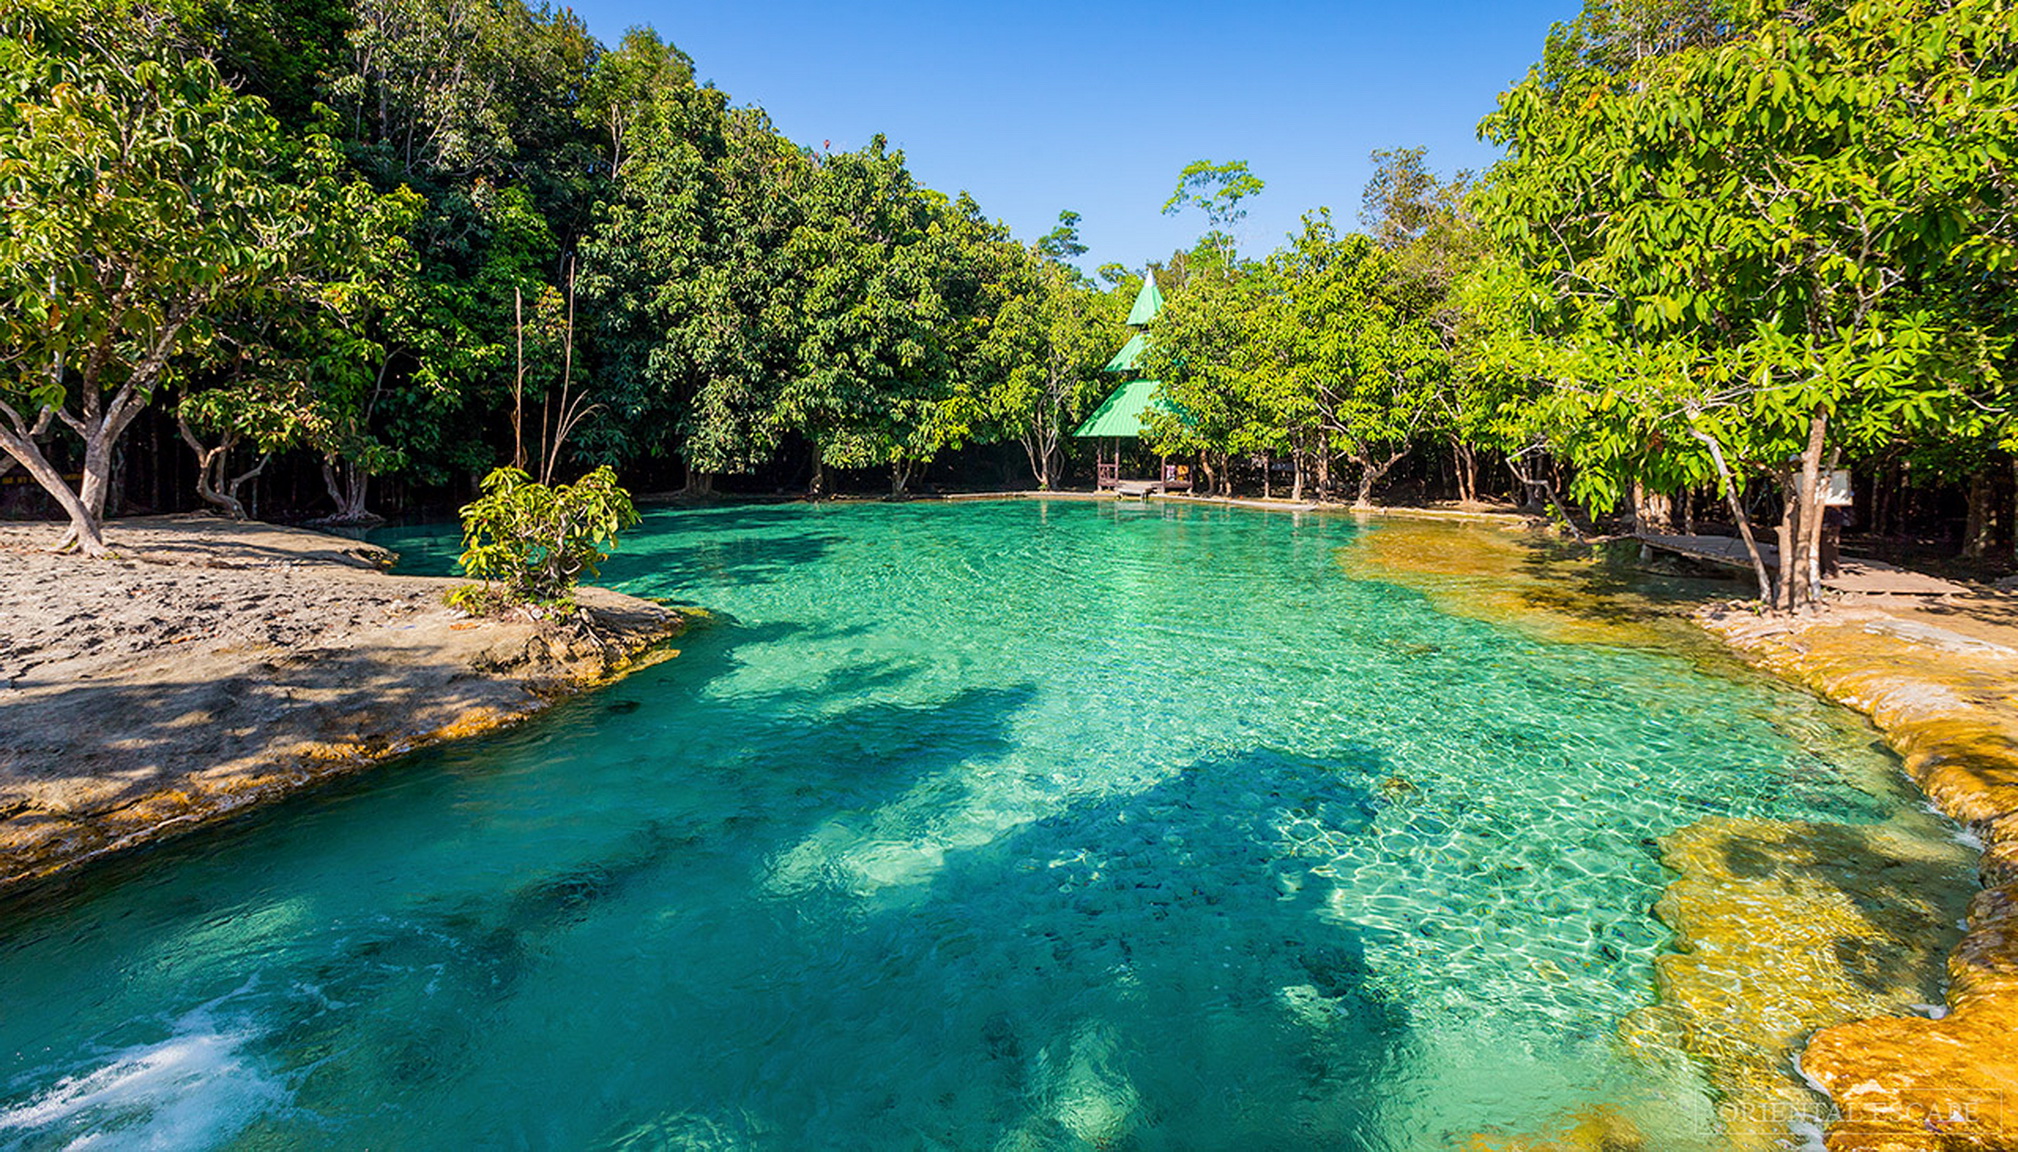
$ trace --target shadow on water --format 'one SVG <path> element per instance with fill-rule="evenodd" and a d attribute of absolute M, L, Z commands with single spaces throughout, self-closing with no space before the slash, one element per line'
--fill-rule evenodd
<path fill-rule="evenodd" d="M 293 998 L 285 1011 L 295 1022 L 272 1038 L 274 1057 L 283 1066 L 310 1066 L 298 1086 L 298 1101 L 312 1110 L 320 1100 L 427 1100 L 432 1108 L 484 1065 L 487 1047 L 511 1031 L 513 1015 L 529 984 L 551 993 L 553 955 L 572 949 L 571 933 L 621 926 L 642 907 L 747 896 L 750 859 L 804 836 L 838 810 L 886 803 L 927 777 L 973 757 L 998 756 L 1009 747 L 1008 724 L 1035 692 L 1032 686 L 966 690 L 924 706 L 876 702 L 825 713 L 809 707 L 827 701 L 828 686 L 816 683 L 739 704 L 734 712 L 770 717 L 762 740 L 743 744 L 742 754 L 709 768 L 690 763 L 698 793 L 684 812 L 648 814 L 627 831 L 613 830 L 604 849 L 479 895 L 427 897 L 354 933 L 306 982 L 314 995 Z M 679 679 L 690 693 L 734 668 L 733 649 L 805 632 L 789 624 L 734 630 L 714 643 L 705 669 L 690 666 Z M 848 688 L 903 680 L 899 670 L 869 666 L 850 670 Z M 607 726 L 631 722 L 636 713 L 587 712 Z M 704 704 L 688 714 L 689 723 L 706 724 L 721 718 Z"/>
<path fill-rule="evenodd" d="M 1893 997 L 1899 1009 L 1940 998 L 1944 958 L 1961 932 L 1958 926 L 1969 896 L 1966 859 L 1962 854 L 1902 852 L 1900 844 L 1872 826 L 1805 823 L 1788 826 L 1770 841 L 1748 837 L 1736 829 L 1718 846 L 1718 861 L 1733 879 L 1778 887 L 1788 900 L 1815 900 L 1813 893 L 1833 893 L 1857 913 L 1853 916 L 1835 916 L 1811 925 L 1814 938 L 1825 943 L 1843 977 L 1872 995 Z"/>
<path fill-rule="evenodd" d="M 844 538 L 840 533 L 809 531 L 778 537 L 751 536 L 704 538 L 683 533 L 667 537 L 664 546 L 650 550 L 620 550 L 604 565 L 599 583 L 619 585 L 636 595 L 683 591 L 698 585 L 752 585 L 778 582 L 803 574 Z"/>
<path fill-rule="evenodd" d="M 1143 791 L 1088 799 L 973 849 L 957 851 L 915 891 L 867 896 L 831 891 L 796 894 L 797 915 L 766 922 L 786 935 L 823 925 L 816 944 L 779 935 L 741 941 L 750 956 L 779 967 L 735 990 L 714 989 L 707 1058 L 651 1084 L 659 1116 L 621 1124 L 605 1135 L 621 1148 L 677 1145 L 697 1130 L 794 1147 L 886 1147 L 936 1141 L 959 1148 L 1014 1137 L 1030 1148 L 1369 1147 L 1367 1114 L 1408 1030 L 1408 1010 L 1370 984 L 1362 940 L 1351 926 L 1323 914 L 1329 887 L 1309 882 L 1285 828 L 1358 835 L 1381 802 L 1357 781 L 1374 773 L 1260 750 L 1182 768 Z"/>

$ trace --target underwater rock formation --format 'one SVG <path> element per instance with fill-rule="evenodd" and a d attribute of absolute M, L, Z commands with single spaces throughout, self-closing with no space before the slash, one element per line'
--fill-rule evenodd
<path fill-rule="evenodd" d="M 1966 825 L 1983 841 L 1980 875 L 1986 887 L 1969 903 L 1966 932 L 1948 960 L 1947 1009 L 1938 1018 L 1888 1015 L 1822 1028 L 1801 1055 L 1801 1069 L 1832 1096 L 1841 1114 L 1826 1136 L 1830 1152 L 2018 1148 L 2018 945 L 2018 692 L 2018 650 L 1867 609 L 1852 609 L 1794 622 L 1731 612 L 1707 614 L 1703 622 L 1761 664 L 1870 715 L 1904 759 L 1906 770 L 1941 811 Z"/>
<path fill-rule="evenodd" d="M 1730 1148 L 1779 1148 L 1798 1122 L 1824 1111 L 1795 1078 L 1794 1058 L 1815 1029 L 1883 1013 L 1906 1011 L 1939 999 L 1941 961 L 1959 934 L 1953 926 L 1962 911 L 1970 854 L 1967 848 L 1904 825 L 1928 819 L 1909 811 L 1894 825 L 1863 826 L 1714 817 L 1678 830 L 1663 839 L 1664 863 L 1681 875 L 1656 905 L 1656 914 L 1674 929 L 1677 951 L 1656 960 L 1661 1001 L 1629 1018 L 1620 1032 L 1627 1045 L 1658 1060 L 1664 1049 L 1679 1048 L 1702 1062 L 1718 1094 L 1719 1123 Z"/>

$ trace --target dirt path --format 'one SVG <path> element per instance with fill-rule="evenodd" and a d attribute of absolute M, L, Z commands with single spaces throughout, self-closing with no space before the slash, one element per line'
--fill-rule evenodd
<path fill-rule="evenodd" d="M 0 891 L 15 889 L 105 854 L 158 840 L 422 745 L 510 724 L 637 661 L 685 624 L 678 611 L 602 589 L 584 589 L 580 598 L 597 619 L 595 639 L 532 621 L 471 621 L 440 602 L 452 580 L 388 575 L 384 552 L 321 533 L 182 515 L 117 522 L 109 536 L 118 556 L 94 560 L 48 554 L 57 532 L 47 525 L 0 525 Z"/>

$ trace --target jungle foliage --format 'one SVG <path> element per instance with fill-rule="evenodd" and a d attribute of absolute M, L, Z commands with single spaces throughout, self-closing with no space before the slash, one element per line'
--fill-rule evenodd
<path fill-rule="evenodd" d="M 77 548 L 96 552 L 120 486 L 121 437 L 143 417 L 173 430 L 200 499 L 237 516 L 278 471 L 317 477 L 334 521 L 370 520 L 375 485 L 464 492 L 505 461 L 549 484 L 598 467 L 676 477 L 692 491 L 756 473 L 818 495 L 872 470 L 898 495 L 945 453 L 1002 444 L 1043 488 L 1069 482 L 1074 428 L 1121 378 L 1100 369 L 1127 338 L 1128 303 L 1148 275 L 1168 298 L 1136 370 L 1162 382 L 1145 449 L 1195 461 L 1209 486 L 1368 502 L 1397 476 L 1444 476 L 1460 501 L 1506 490 L 1570 519 L 1622 509 L 1653 530 L 1715 512 L 1778 537 L 1779 566 L 1756 565 L 1762 597 L 1791 608 L 1817 593 L 1824 474 L 1841 466 L 1881 493 L 1934 488 L 1966 495 L 1965 553 L 2014 537 L 2013 298 L 2018 9 L 2008 0 L 1588 0 L 1480 126 L 1504 157 L 1483 174 L 1439 175 L 1420 148 L 1377 152 L 1355 229 L 1319 208 L 1269 253 L 1241 253 L 1233 232 L 1265 184 L 1243 161 L 1197 161 L 1181 171 L 1165 212 L 1198 211 L 1204 235 L 1163 262 L 1083 274 L 1076 213 L 1030 244 L 1016 241 L 971 198 L 925 188 L 880 137 L 851 152 L 801 146 L 697 75 L 693 60 L 648 28 L 600 44 L 573 13 L 512 0 L 3 0 L 0 35 L 0 448 L 61 506 Z"/>

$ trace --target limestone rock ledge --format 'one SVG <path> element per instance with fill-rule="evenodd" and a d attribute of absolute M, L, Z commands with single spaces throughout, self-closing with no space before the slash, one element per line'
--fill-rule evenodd
<path fill-rule="evenodd" d="M 95 560 L 50 555 L 0 533 L 0 894 L 16 893 L 83 864 L 179 835 L 421 747 L 510 725 L 563 698 L 672 653 L 663 644 L 688 623 L 680 610 L 597 588 L 580 589 L 590 627 L 547 620 L 474 620 L 444 606 L 441 596 L 456 580 L 388 575 L 351 543 L 313 532 L 179 517 L 116 526 L 112 542 L 131 545 L 121 556 Z"/>
<path fill-rule="evenodd" d="M 1794 1058 L 1816 1030 L 1939 1000 L 1942 960 L 1959 935 L 1953 926 L 1964 907 L 1971 854 L 1964 846 L 1926 835 L 1926 815 L 1908 811 L 1901 825 L 1860 826 L 1713 816 L 1672 832 L 1662 840 L 1664 863 L 1680 875 L 1657 903 L 1655 913 L 1675 931 L 1675 951 L 1656 958 L 1659 1002 L 1632 1015 L 1620 1028 L 1621 1039 L 1644 1061 L 1678 1049 L 1700 1060 L 1717 1095 L 1717 1121 L 1726 1147 L 1743 1150 L 1785 1148 L 1797 1121 L 1820 1112 L 1819 1102 L 1794 1076 Z"/>
<path fill-rule="evenodd" d="M 1964 937 L 1948 958 L 1947 1008 L 1941 1018 L 1884 1016 L 1841 1024 L 1816 1031 L 1801 1057 L 1802 1070 L 1831 1095 L 1841 1116 L 1826 1134 L 1830 1152 L 2018 1149 L 2018 651 L 1864 607 L 1791 622 L 1735 612 L 1706 612 L 1702 623 L 1763 666 L 1870 715 L 1904 760 L 1906 770 L 1939 809 L 1974 832 L 1984 844 L 1979 870 L 1985 887 L 1969 904 Z"/>

